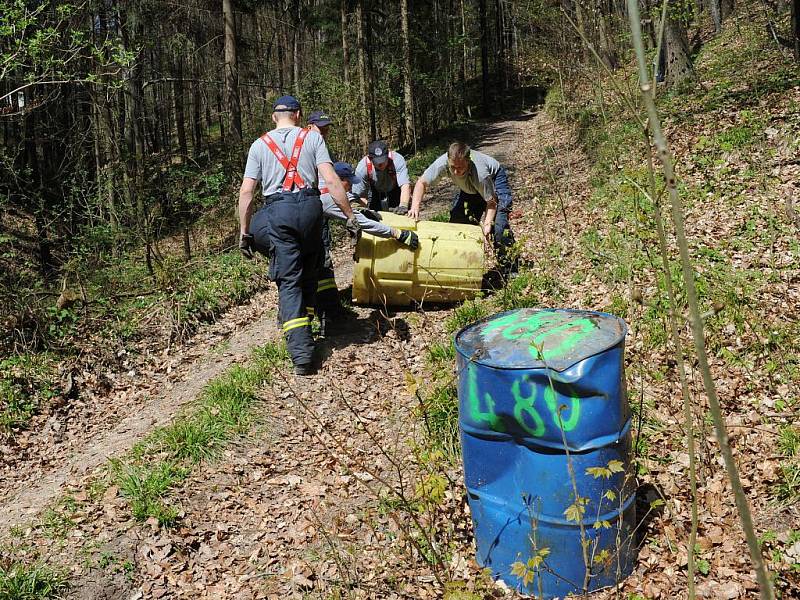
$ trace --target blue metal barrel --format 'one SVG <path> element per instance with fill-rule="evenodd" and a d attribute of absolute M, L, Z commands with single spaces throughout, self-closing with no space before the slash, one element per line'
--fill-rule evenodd
<path fill-rule="evenodd" d="M 459 378 L 459 415 L 466 487 L 474 526 L 478 563 L 518 591 L 547 599 L 612 585 L 629 575 L 635 563 L 635 490 L 631 468 L 631 421 L 625 388 L 623 352 L 627 328 L 623 320 L 603 312 L 520 309 L 494 315 L 458 331 L 455 340 Z"/>

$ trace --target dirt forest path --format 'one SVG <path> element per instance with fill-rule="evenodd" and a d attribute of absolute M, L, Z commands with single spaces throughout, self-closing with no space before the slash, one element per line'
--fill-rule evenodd
<path fill-rule="evenodd" d="M 443 336 L 444 323 L 451 310 L 383 314 L 375 308 L 357 307 L 340 329 L 345 332 L 321 342 L 322 367 L 314 378 L 296 379 L 284 371 L 263 396 L 263 427 L 217 462 L 202 465 L 180 488 L 181 526 L 170 530 L 133 525 L 122 496 L 109 496 L 91 516 L 91 536 L 99 540 L 93 555 L 113 556 L 114 564 L 136 564 L 135 578 L 121 569 L 98 568 L 82 569 L 71 594 L 76 598 L 252 598 L 301 597 L 312 590 L 351 589 L 357 598 L 435 598 L 429 569 L 407 568 L 409 547 L 400 531 L 409 525 L 392 517 L 384 492 L 387 485 L 414 487 L 419 477 L 408 458 L 423 425 L 414 415 L 418 400 L 408 391 L 405 373 L 424 378 L 426 350 L 431 340 Z M 184 378 L 189 384 L 164 391 L 159 399 L 137 411 L 134 422 L 165 421 L 203 382 L 232 362 L 245 359 L 251 348 L 278 337 L 272 311 L 264 311 L 255 321 L 239 323 L 222 358 L 200 357 L 186 367 Z M 513 186 L 515 165 L 510 163 L 532 115 L 528 114 L 475 127 L 470 143 L 508 165 Z M 70 482 L 78 482 L 107 457 L 121 452 L 145 432 L 146 427 L 132 427 L 122 440 L 114 432 L 94 441 L 87 452 L 71 462 Z M 21 508 L 35 497 L 40 506 L 63 490 L 64 475 L 12 501 Z M 435 214 L 449 205 L 453 189 L 442 184 L 433 191 L 424 213 Z M 335 258 L 339 288 L 346 287 L 351 279 L 350 251 L 342 247 Z M 466 555 L 457 554 L 454 565 L 466 573 Z M 275 299 L 272 291 L 257 302 L 274 307 Z M 529 209 L 528 199 L 519 196 L 517 209 Z M 468 546 L 466 530 L 454 533 Z M 121 432 L 130 426 L 124 421 L 115 431 Z"/>
<path fill-rule="evenodd" d="M 16 463 L 13 471 L 5 473 L 0 488 L 0 499 L 3 509 L 0 513 L 0 539 L 15 525 L 21 525 L 58 497 L 67 484 L 74 485 L 111 458 L 121 455 L 154 428 L 165 425 L 187 403 L 196 398 L 204 386 L 234 363 L 246 360 L 252 350 L 264 340 L 277 336 L 273 306 L 276 299 L 275 289 L 254 296 L 248 305 L 236 307 L 217 322 L 198 333 L 178 351 L 161 358 L 162 368 L 112 390 L 96 409 L 92 421 L 79 423 L 67 415 L 59 419 L 55 415 L 48 422 L 48 429 L 42 437 L 49 454 L 47 463 L 37 462 L 36 447 L 31 447 Z"/>
<path fill-rule="evenodd" d="M 25 447 L 8 449 L 8 453 L 22 451 L 11 467 L 5 471 L 0 486 L 0 501 L 4 504 L 0 516 L 0 539 L 13 527 L 22 524 L 58 497 L 67 485 L 76 485 L 110 458 L 121 455 L 154 428 L 165 424 L 188 402 L 195 399 L 206 383 L 224 371 L 232 364 L 246 360 L 254 348 L 278 336 L 275 320 L 276 290 L 271 288 L 252 299 L 249 304 L 232 310 L 213 325 L 203 329 L 179 350 L 163 358 L 162 368 L 112 387 L 107 396 L 92 408 L 91 418 L 79 423 L 55 416 L 48 421 L 47 429 Z M 474 128 L 468 141 L 506 164 L 521 126 L 533 114 L 524 114 L 509 119 L 480 124 Z M 445 182 L 434 189 L 424 207 L 423 218 L 437 214 L 449 206 L 452 192 Z M 336 276 L 342 288 L 352 280 L 352 262 L 344 249 L 336 262 Z M 37 451 L 37 444 L 48 446 L 47 460 L 43 460 Z"/>

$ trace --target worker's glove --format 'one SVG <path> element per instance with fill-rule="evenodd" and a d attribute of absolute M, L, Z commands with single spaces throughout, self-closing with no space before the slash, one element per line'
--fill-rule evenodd
<path fill-rule="evenodd" d="M 249 260 L 253 258 L 254 254 L 253 249 L 254 238 L 252 234 L 241 234 L 239 244 L 239 248 L 243 256 Z"/>
<path fill-rule="evenodd" d="M 359 208 L 358 211 L 367 218 L 373 221 L 381 221 L 382 217 L 379 212 L 368 208 Z"/>
<path fill-rule="evenodd" d="M 419 239 L 416 233 L 412 231 L 405 230 L 401 230 L 399 235 L 397 239 L 400 243 L 405 245 L 413 251 L 419 247 Z"/>
<path fill-rule="evenodd" d="M 346 219 L 345 227 L 349 234 L 353 237 L 357 238 L 361 230 L 361 226 L 355 216 Z"/>
<path fill-rule="evenodd" d="M 399 205 L 399 206 L 389 209 L 389 210 L 395 214 L 401 215 L 405 216 L 408 212 L 410 207 L 406 206 Z"/>

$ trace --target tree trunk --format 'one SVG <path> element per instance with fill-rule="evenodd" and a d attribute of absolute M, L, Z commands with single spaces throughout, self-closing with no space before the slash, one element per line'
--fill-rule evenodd
<path fill-rule="evenodd" d="M 53 268 L 50 237 L 44 196 L 44 188 L 38 150 L 36 142 L 36 130 L 35 111 L 29 111 L 24 118 L 24 135 L 25 161 L 30 173 L 31 187 L 30 191 L 35 195 L 34 219 L 37 230 L 37 236 L 39 259 L 41 273 L 45 276 L 51 275 Z M 30 100 L 26 92 L 26 101 Z"/>
<path fill-rule="evenodd" d="M 482 112 L 485 116 L 489 114 L 489 88 L 490 84 L 489 77 L 488 50 L 488 28 L 486 0 L 478 0 L 479 10 L 480 36 L 482 79 Z"/>
<path fill-rule="evenodd" d="M 688 38 L 684 23 L 680 19 L 674 18 L 668 11 L 664 31 L 664 42 L 666 49 L 666 66 L 665 81 L 667 86 L 677 85 L 693 78 L 694 74 L 690 56 Z"/>
<path fill-rule="evenodd" d="M 196 160 L 198 158 L 202 150 L 202 132 L 201 121 L 202 97 L 200 92 L 199 83 L 195 81 L 192 85 L 193 121 L 192 119 L 193 142 L 193 153 Z"/>
<path fill-rule="evenodd" d="M 369 142 L 369 136 L 367 98 L 367 77 L 366 54 L 366 45 L 364 33 L 364 0 L 358 0 L 356 7 L 357 39 L 358 53 L 359 85 L 359 96 L 361 103 L 360 135 L 365 149 Z"/>
<path fill-rule="evenodd" d="M 348 29 L 347 8 L 348 0 L 341 0 L 340 5 L 341 37 L 344 86 L 346 96 L 350 96 L 351 91 L 350 87 L 351 83 L 350 78 L 350 50 L 348 40 Z M 346 142 L 348 146 L 353 139 L 353 119 L 346 119 Z"/>
<path fill-rule="evenodd" d="M 586 21 L 587 21 L 581 1 L 582 0 L 575 0 L 575 15 L 576 25 L 580 35 L 581 35 L 582 39 L 591 40 L 592 38 L 587 30 Z M 581 52 L 584 62 L 588 61 L 590 57 L 590 53 L 585 43 L 581 43 Z"/>
<path fill-rule="evenodd" d="M 347 7 L 347 0 L 341 0 L 340 5 L 341 32 L 344 84 L 346 89 L 349 93 L 350 79 L 350 55 L 347 32 L 348 30 Z"/>
<path fill-rule="evenodd" d="M 191 254 L 190 231 L 190 224 L 184 224 L 183 231 L 183 244 L 184 258 L 187 260 L 191 260 Z"/>
<path fill-rule="evenodd" d="M 791 9 L 792 38 L 795 60 L 800 62 L 800 0 L 792 0 Z"/>
<path fill-rule="evenodd" d="M 500 88 L 505 92 L 508 88 L 507 67 L 506 63 L 507 59 L 506 53 L 503 0 L 496 0 L 495 7 L 496 14 L 495 17 L 497 52 L 497 80 Z M 506 95 L 501 93 L 500 97 L 501 99 Z"/>
<path fill-rule="evenodd" d="M 302 22 L 301 17 L 299 0 L 295 0 L 294 14 L 295 18 L 293 31 L 292 44 L 292 88 L 295 95 L 299 95 L 300 91 L 300 62 L 299 47 L 300 27 Z"/>
<path fill-rule="evenodd" d="M 605 65 L 611 70 L 615 70 L 619 65 L 617 54 L 608 31 L 608 24 L 607 20 L 608 16 L 602 8 L 602 3 L 598 0 L 594 0 L 594 9 L 599 41 L 599 52 Z"/>
<path fill-rule="evenodd" d="M 240 143 L 242 139 L 242 130 L 241 113 L 238 84 L 237 48 L 236 37 L 235 17 L 232 5 L 232 0 L 223 0 L 223 11 L 225 38 L 224 51 L 225 107 L 229 117 L 231 134 L 235 143 Z"/>
<path fill-rule="evenodd" d="M 721 21 L 724 22 L 724 20 L 732 14 L 735 8 L 735 0 L 720 0 L 721 17 Z"/>
<path fill-rule="evenodd" d="M 722 30 L 722 21 L 721 4 L 721 0 L 709 0 L 709 6 L 712 19 L 712 23 L 715 31 L 718 35 Z"/>
<path fill-rule="evenodd" d="M 366 27 L 365 36 L 366 40 L 367 74 L 369 85 L 369 122 L 370 140 L 378 139 L 377 127 L 376 104 L 375 90 L 376 84 L 376 79 L 374 67 L 374 30 L 372 22 L 372 12 L 366 9 L 365 16 L 365 23 Z"/>
<path fill-rule="evenodd" d="M 404 108 L 404 143 L 410 143 L 415 139 L 413 106 L 412 95 L 411 68 L 409 34 L 408 0 L 401 0 L 401 25 L 403 57 Z"/>
<path fill-rule="evenodd" d="M 176 76 L 173 82 L 173 97 L 175 120 L 178 142 L 178 148 L 184 162 L 187 158 L 188 154 L 185 121 L 184 98 L 183 71 L 182 60 L 178 58 L 178 66 Z"/>

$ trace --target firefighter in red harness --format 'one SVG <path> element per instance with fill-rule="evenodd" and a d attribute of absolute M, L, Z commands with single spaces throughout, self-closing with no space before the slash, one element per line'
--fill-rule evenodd
<path fill-rule="evenodd" d="M 352 193 L 361 199 L 362 204 L 373 210 L 390 210 L 406 214 L 410 203 L 411 195 L 411 185 L 404 156 L 395 151 L 390 151 L 385 141 L 378 140 L 371 143 L 368 148 L 368 153 L 358 164 L 356 168 L 356 183 L 353 187 Z"/>
<path fill-rule="evenodd" d="M 359 228 L 340 180 L 336 175 L 326 145 L 318 132 L 299 127 L 301 106 L 292 96 L 283 96 L 274 103 L 272 119 L 276 127 L 251 144 L 239 196 L 240 248 L 245 257 L 251 258 L 255 249 L 270 255 L 269 278 L 277 283 L 279 294 L 279 315 L 289 352 L 298 375 L 309 375 L 314 373 L 313 356 L 314 347 L 311 326 L 317 281 L 317 274 L 322 256 L 321 232 L 322 208 L 318 186 L 318 175 L 324 177 L 332 197 L 347 218 L 346 227 L 355 233 Z M 258 212 L 252 215 L 253 195 L 257 182 L 261 183 L 264 205 Z"/>

